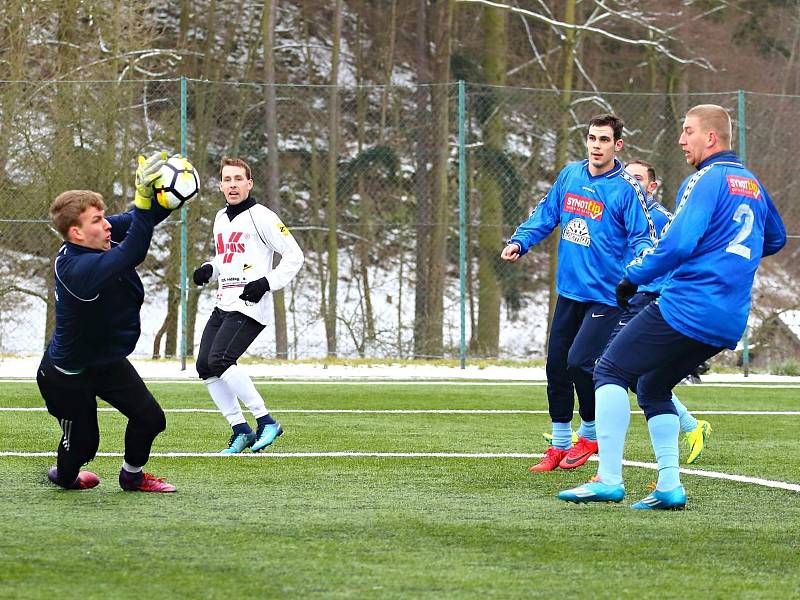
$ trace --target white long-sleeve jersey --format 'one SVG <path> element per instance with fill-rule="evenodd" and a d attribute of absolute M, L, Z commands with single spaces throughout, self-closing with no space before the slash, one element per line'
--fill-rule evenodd
<path fill-rule="evenodd" d="M 271 294 L 267 293 L 258 303 L 247 303 L 239 298 L 245 285 L 251 281 L 266 277 L 271 291 L 281 290 L 294 278 L 305 260 L 302 251 L 288 229 L 274 212 L 262 205 L 256 204 L 236 215 L 231 222 L 224 208 L 216 214 L 213 230 L 216 254 L 211 263 L 214 272 L 209 282 L 219 282 L 215 305 L 223 311 L 238 311 L 265 325 L 272 319 Z M 274 253 L 281 254 L 281 261 L 273 268 Z"/>

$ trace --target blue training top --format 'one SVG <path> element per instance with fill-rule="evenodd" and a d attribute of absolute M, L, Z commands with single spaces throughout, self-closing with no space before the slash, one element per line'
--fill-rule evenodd
<path fill-rule="evenodd" d="M 521 256 L 546 237 L 560 224 L 561 238 L 559 242 L 556 288 L 559 295 L 581 302 L 596 302 L 616 306 L 615 286 L 624 274 L 625 258 L 630 255 L 628 249 L 637 257 L 646 249 L 651 249 L 656 237 L 654 225 L 647 211 L 645 194 L 636 179 L 626 172 L 616 158 L 612 170 L 596 177 L 589 175 L 587 160 L 569 164 L 562 170 L 550 191 L 539 203 L 526 221 L 518 227 L 508 243 L 518 243 Z"/>
<path fill-rule="evenodd" d="M 76 372 L 90 366 L 111 363 L 126 357 L 133 351 L 140 336 L 140 310 L 144 297 L 143 285 L 134 268 L 146 258 L 155 223 L 165 218 L 170 213 L 162 209 L 144 210 L 136 208 L 131 211 L 106 218 L 111 225 L 112 247 L 106 251 L 89 248 L 66 241 L 61 248 L 54 262 L 55 282 L 55 329 L 47 351 L 53 363 L 64 370 Z"/>
<path fill-rule="evenodd" d="M 698 166 L 698 171 L 683 182 L 677 193 L 675 216 L 654 250 L 633 261 L 627 270 L 627 277 L 633 284 L 643 284 L 671 271 L 671 275 L 662 290 L 659 304 L 663 317 L 672 328 L 691 338 L 710 345 L 734 349 L 746 326 L 750 305 L 753 280 L 761 257 L 776 253 L 785 245 L 786 233 L 780 216 L 764 187 L 753 174 L 744 167 L 734 152 L 724 151 L 709 157 Z"/>
<path fill-rule="evenodd" d="M 652 196 L 648 194 L 646 207 L 654 224 L 658 240 L 664 234 L 673 217 L 672 213 L 669 211 Z M 657 278 L 651 283 L 639 286 L 638 292 L 643 292 L 660 293 L 670 274 L 665 275 Z"/>

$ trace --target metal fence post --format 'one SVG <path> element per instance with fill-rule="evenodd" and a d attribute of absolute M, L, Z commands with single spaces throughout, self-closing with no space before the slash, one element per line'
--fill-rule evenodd
<path fill-rule="evenodd" d="M 181 371 L 186 370 L 186 362 L 188 343 L 188 320 L 187 316 L 188 304 L 187 265 L 187 224 L 188 208 L 185 203 L 181 209 L 181 272 L 180 276 L 181 286 Z M 180 83 L 180 101 L 181 155 L 186 157 L 187 153 L 187 81 L 185 76 L 181 76 Z"/>
<path fill-rule="evenodd" d="M 459 269 L 460 291 L 460 368 L 465 370 L 466 362 L 466 197 L 465 140 L 465 84 L 461 79 L 458 83 L 458 184 L 459 206 Z"/>
<path fill-rule="evenodd" d="M 746 165 L 746 138 L 745 115 L 745 91 L 740 89 L 738 92 L 738 153 L 743 165 Z M 742 338 L 743 349 L 742 350 L 742 359 L 743 373 L 745 377 L 749 377 L 749 335 L 747 323 Z"/>

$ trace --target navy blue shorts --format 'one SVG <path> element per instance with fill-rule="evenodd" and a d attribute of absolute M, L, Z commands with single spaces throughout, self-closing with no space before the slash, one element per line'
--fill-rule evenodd
<path fill-rule="evenodd" d="M 615 384 L 627 389 L 629 382 L 638 380 L 636 387 L 637 401 L 648 419 L 659 414 L 677 414 L 671 399 L 673 388 L 696 367 L 725 348 L 706 344 L 685 336 L 674 329 L 664 320 L 657 301 L 649 304 L 625 326 L 621 330 L 603 354 L 594 370 L 595 388 L 608 384 Z"/>
<path fill-rule="evenodd" d="M 574 409 L 574 394 L 578 397 L 579 413 L 583 421 L 595 421 L 595 401 L 592 375 L 595 364 L 601 354 L 612 330 L 623 312 L 617 307 L 594 302 L 582 302 L 559 296 L 556 305 L 551 325 L 546 365 L 549 414 L 553 422 L 571 422 Z"/>
<path fill-rule="evenodd" d="M 629 306 L 620 317 L 609 338 L 606 345 L 606 350 L 610 345 L 623 328 L 638 314 L 643 310 L 652 302 L 658 298 L 659 294 L 652 292 L 637 292 L 629 301 Z"/>

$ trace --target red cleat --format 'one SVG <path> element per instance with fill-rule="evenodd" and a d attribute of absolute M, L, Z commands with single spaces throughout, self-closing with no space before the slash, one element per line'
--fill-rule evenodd
<path fill-rule="evenodd" d="M 578 441 L 567 453 L 560 462 L 558 466 L 563 469 L 569 469 L 576 468 L 582 465 L 594 454 L 598 452 L 598 442 L 595 440 L 590 440 L 581 436 Z"/>
<path fill-rule="evenodd" d="M 164 478 L 159 478 L 144 472 L 134 473 L 130 473 L 124 470 L 120 470 L 119 483 L 121 488 L 125 491 L 135 491 L 146 492 L 167 493 L 176 492 L 176 487 L 166 482 Z"/>
<path fill-rule="evenodd" d="M 546 471 L 551 471 L 557 468 L 564 457 L 565 457 L 569 451 L 550 446 L 542 459 L 538 464 L 529 467 L 529 471 L 535 472 Z"/>
<path fill-rule="evenodd" d="M 100 479 L 95 473 L 87 471 L 80 471 L 76 479 L 70 485 L 64 485 L 58 478 L 57 467 L 54 466 L 48 470 L 48 479 L 55 484 L 66 489 L 75 490 L 82 490 L 94 488 L 100 483 Z"/>

